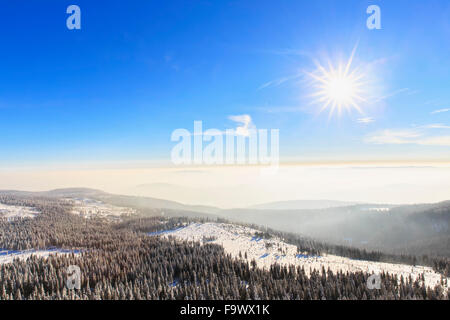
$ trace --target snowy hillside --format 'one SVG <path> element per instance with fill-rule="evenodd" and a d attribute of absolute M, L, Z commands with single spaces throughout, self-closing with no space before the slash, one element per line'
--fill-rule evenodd
<path fill-rule="evenodd" d="M 245 259 L 245 253 L 248 261 L 256 260 L 258 267 L 266 268 L 275 263 L 283 265 L 288 265 L 303 266 L 307 273 L 314 269 L 320 271 L 324 266 L 326 270 L 329 268 L 335 272 L 339 270 L 353 272 L 362 271 L 372 273 L 377 273 L 386 272 L 399 276 L 416 278 L 423 273 L 425 277 L 425 284 L 431 288 L 440 283 L 441 275 L 433 270 L 429 267 L 356 260 L 344 257 L 331 255 L 321 256 L 309 256 L 305 253 L 297 252 L 297 247 L 286 243 L 279 238 L 263 239 L 256 236 L 258 231 L 250 228 L 236 225 L 216 223 L 205 223 L 203 224 L 191 224 L 182 228 L 152 234 L 167 237 L 174 237 L 180 240 L 195 241 L 205 243 L 213 243 L 221 245 L 227 253 L 231 254 L 233 257 Z"/>

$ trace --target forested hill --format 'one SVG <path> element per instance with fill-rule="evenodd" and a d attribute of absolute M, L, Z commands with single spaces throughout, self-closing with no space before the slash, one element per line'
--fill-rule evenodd
<path fill-rule="evenodd" d="M 222 299 L 448 299 L 448 295 L 441 287 L 427 288 L 421 279 L 412 280 L 407 278 L 400 279 L 384 272 L 381 276 L 381 287 L 378 291 L 369 289 L 366 282 L 372 273 L 361 271 L 356 272 L 323 270 L 308 272 L 302 268 L 275 265 L 267 270 L 257 268 L 255 264 L 232 258 L 218 245 L 187 242 L 148 236 L 144 231 L 169 228 L 161 218 L 126 218 L 121 222 L 107 220 L 93 216 L 88 219 L 72 213 L 71 202 L 43 197 L 21 197 L 6 195 L 0 197 L 0 202 L 7 206 L 32 208 L 38 212 L 31 218 L 0 218 L 0 249 L 19 250 L 60 248 L 66 250 L 64 254 L 52 254 L 45 258 L 35 256 L 25 260 L 19 258 L 0 265 L 0 299 Z M 68 290 L 65 285 L 68 265 L 78 265 L 82 271 L 81 290 Z"/>
<path fill-rule="evenodd" d="M 134 208 L 141 214 L 148 217 L 155 216 L 201 218 L 214 219 L 221 218 L 240 223 L 247 223 L 259 225 L 282 231 L 294 233 L 334 244 L 401 255 L 412 255 L 450 258 L 450 201 L 433 204 L 401 205 L 377 204 L 360 204 L 345 206 L 345 202 L 331 202 L 323 200 L 319 204 L 336 207 L 318 209 L 289 210 L 273 209 L 238 209 L 225 210 L 212 207 L 186 205 L 176 202 L 153 198 L 109 194 L 98 190 L 81 188 L 69 188 L 37 193 L 12 191 L 0 193 L 13 195 L 32 196 L 41 196 L 61 198 L 90 198 L 114 205 Z M 297 201 L 292 202 L 298 206 Z"/>

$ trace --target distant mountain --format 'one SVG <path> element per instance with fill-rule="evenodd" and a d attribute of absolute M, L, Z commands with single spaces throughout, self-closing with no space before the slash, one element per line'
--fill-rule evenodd
<path fill-rule="evenodd" d="M 190 205 L 186 205 L 178 202 L 148 197 L 121 195 L 111 194 L 100 190 L 85 188 L 65 188 L 39 192 L 35 192 L 8 190 L 0 191 L 0 194 L 6 194 L 28 196 L 40 196 L 56 198 L 87 198 L 101 201 L 112 205 L 135 208 L 141 213 L 148 215 L 159 215 L 162 213 L 169 216 L 182 216 L 206 218 L 215 218 L 214 214 L 221 210 L 214 207 Z"/>
<path fill-rule="evenodd" d="M 39 192 L 40 194 L 45 195 L 56 197 L 92 197 L 105 196 L 108 194 L 107 193 L 100 190 L 93 189 L 87 188 L 65 188 L 61 189 L 57 189 L 43 192 Z"/>
<path fill-rule="evenodd" d="M 173 201 L 156 198 L 140 196 L 119 195 L 107 193 L 99 190 L 82 188 L 72 188 L 68 189 L 59 189 L 46 192 L 49 195 L 54 196 L 77 197 L 82 197 L 91 198 L 119 206 L 125 206 L 143 209 L 163 209 L 196 212 L 210 214 L 220 211 L 220 209 L 213 207 L 197 205 L 188 205 Z"/>
<path fill-rule="evenodd" d="M 18 195 L 27 196 L 35 196 L 54 197 L 58 198 L 63 197 L 88 197 L 104 195 L 108 194 L 100 190 L 85 188 L 65 188 L 63 189 L 58 189 L 47 191 L 38 191 L 34 192 L 30 191 L 8 190 L 0 190 L 0 194 Z"/>
<path fill-rule="evenodd" d="M 350 202 L 330 200 L 294 200 L 290 201 L 282 201 L 265 203 L 249 207 L 249 209 L 270 210 L 301 210 L 324 209 L 329 208 L 349 206 L 359 204 L 356 202 Z"/>
<path fill-rule="evenodd" d="M 319 209 L 287 210 L 235 209 L 222 211 L 221 215 L 226 216 L 229 220 L 263 225 L 278 230 L 300 234 L 330 243 L 400 254 L 443 256 L 450 257 L 450 201 L 433 204 L 401 205 L 379 205 L 368 204 Z"/>

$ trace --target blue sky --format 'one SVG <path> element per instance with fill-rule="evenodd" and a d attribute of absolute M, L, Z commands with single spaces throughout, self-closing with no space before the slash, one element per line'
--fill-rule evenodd
<path fill-rule="evenodd" d="M 170 141 L 171 132 L 178 128 L 193 129 L 193 120 L 202 120 L 205 128 L 225 129 L 236 127 L 228 116 L 248 114 L 257 128 L 280 129 L 280 153 L 283 160 L 376 159 L 450 159 L 450 109 L 450 31 L 450 4 L 448 0 L 436 1 L 185 1 L 78 1 L 29 1 L 25 4 L 11 1 L 1 4 L 0 29 L 2 48 L 0 55 L 0 111 L 2 146 L 0 161 L 3 167 L 28 164 L 169 160 L 174 143 Z M 311 104 L 311 86 L 304 73 L 315 71 L 314 60 L 346 61 L 357 44 L 354 65 L 370 66 L 369 102 L 361 106 L 363 115 L 354 110 L 329 118 L 327 111 L 317 114 L 319 107 Z M 66 25 L 66 7 L 75 3 L 81 7 L 81 30 L 67 30 Z M 382 30 L 368 30 L 366 9 L 372 3 L 381 7 Z"/>

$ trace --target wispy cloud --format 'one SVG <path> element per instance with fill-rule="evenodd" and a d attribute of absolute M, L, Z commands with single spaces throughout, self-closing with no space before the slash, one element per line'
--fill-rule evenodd
<path fill-rule="evenodd" d="M 450 135 L 431 135 L 429 131 L 431 129 L 450 129 L 450 126 L 439 124 L 431 124 L 429 125 L 425 125 L 412 129 L 387 129 L 375 132 L 367 136 L 364 140 L 366 143 L 375 144 L 397 144 L 395 145 L 406 144 L 426 145 L 435 146 L 450 146 Z"/>
<path fill-rule="evenodd" d="M 371 117 L 366 117 L 364 118 L 360 118 L 356 120 L 357 123 L 366 124 L 371 123 L 375 121 L 375 119 Z"/>
<path fill-rule="evenodd" d="M 295 75 L 278 78 L 267 82 L 258 87 L 258 90 L 260 90 L 271 87 L 277 87 L 289 81 L 291 81 L 299 78 L 304 75 L 301 73 L 299 73 Z"/>
<path fill-rule="evenodd" d="M 305 112 L 306 109 L 304 107 L 298 106 L 266 106 L 262 107 L 256 107 L 255 109 L 262 112 L 269 113 L 290 113 Z"/>
<path fill-rule="evenodd" d="M 377 144 L 405 144 L 414 143 L 414 140 L 422 136 L 422 133 L 416 130 L 412 129 L 398 129 L 400 130 L 392 129 L 384 129 L 386 130 L 379 131 L 368 136 L 365 140 L 366 143 Z"/>
<path fill-rule="evenodd" d="M 289 77 L 284 77 L 269 81 L 261 85 L 258 89 L 259 90 L 270 87 L 274 86 L 278 86 L 289 80 Z"/>
<path fill-rule="evenodd" d="M 380 97 L 373 102 L 376 103 L 393 97 L 399 94 L 404 93 L 410 92 L 414 93 L 415 92 L 408 88 L 401 88 L 403 89 L 399 89 L 388 94 Z"/>
<path fill-rule="evenodd" d="M 307 57 L 311 59 L 313 59 L 313 54 L 310 52 L 303 50 L 299 49 L 295 49 L 285 48 L 284 49 L 266 50 L 262 51 L 265 53 L 284 56 L 300 56 Z"/>
<path fill-rule="evenodd" d="M 450 126 L 442 124 L 431 124 L 427 125 L 421 126 L 421 128 L 428 129 L 450 129 Z"/>
<path fill-rule="evenodd" d="M 449 112 L 450 110 L 450 108 L 442 108 L 444 109 L 440 109 L 432 111 L 431 114 L 436 114 L 445 112 Z"/>

